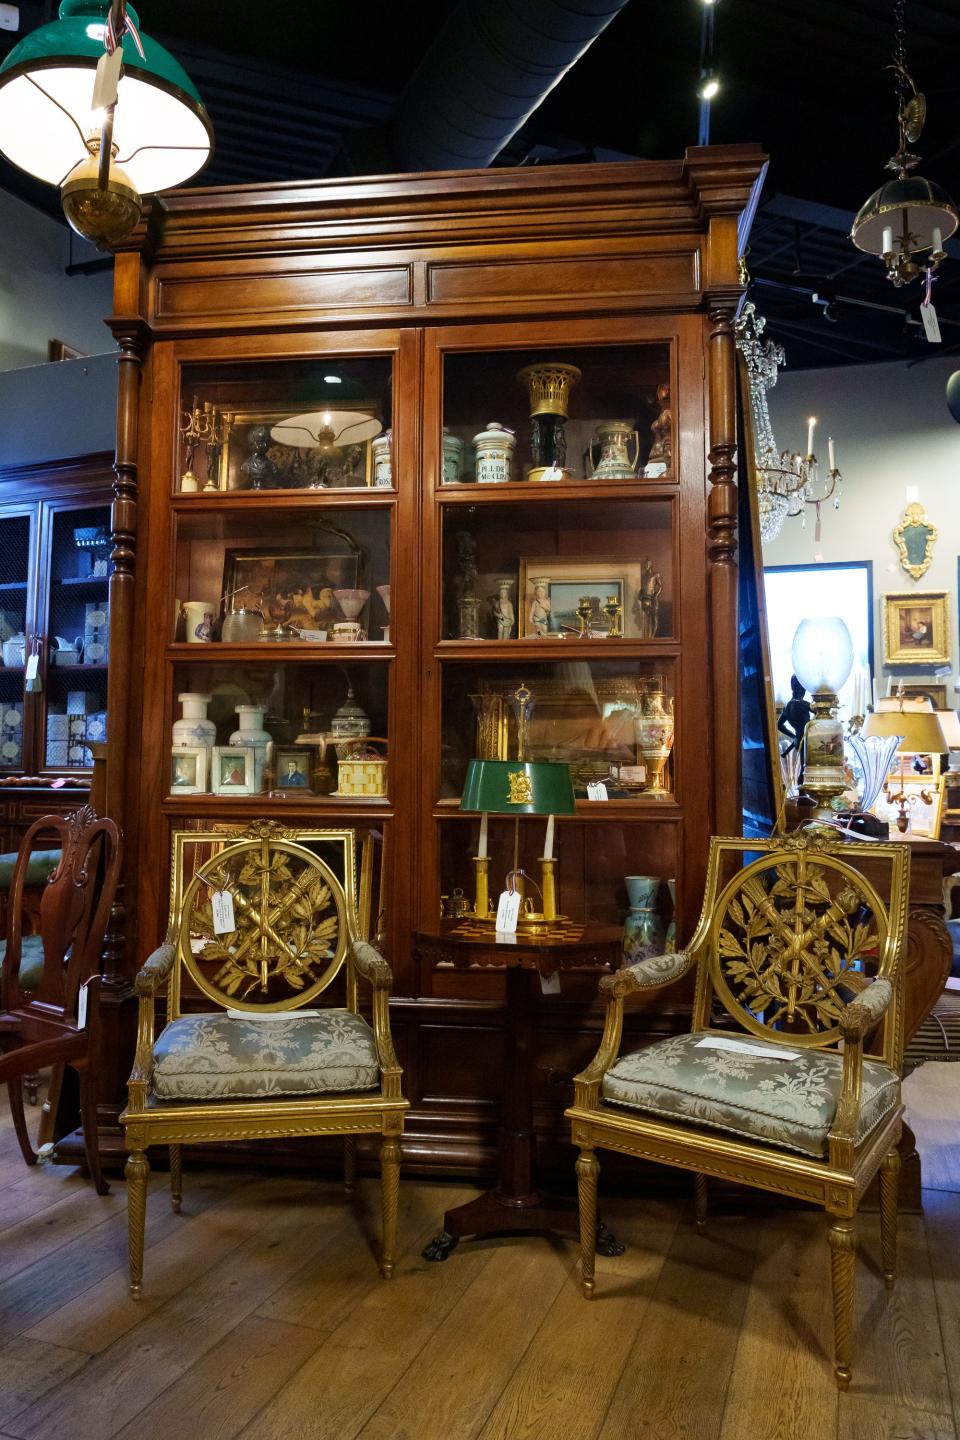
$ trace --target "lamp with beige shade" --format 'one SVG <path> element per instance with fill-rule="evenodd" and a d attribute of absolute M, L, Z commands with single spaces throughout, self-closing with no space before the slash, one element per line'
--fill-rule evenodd
<path fill-rule="evenodd" d="M 892 790 L 889 781 L 884 787 L 884 793 L 888 801 L 898 807 L 897 828 L 902 833 L 906 833 L 909 823 L 908 808 L 918 800 L 929 806 L 933 801 L 933 795 L 922 788 L 918 794 L 911 794 L 906 790 L 903 763 L 904 756 L 928 754 L 939 756 L 949 749 L 949 743 L 939 716 L 928 701 L 893 697 L 879 702 L 877 710 L 867 716 L 861 733 L 866 737 L 873 736 L 880 738 L 900 736 L 895 753 L 900 756 L 900 782 L 898 790 Z"/>

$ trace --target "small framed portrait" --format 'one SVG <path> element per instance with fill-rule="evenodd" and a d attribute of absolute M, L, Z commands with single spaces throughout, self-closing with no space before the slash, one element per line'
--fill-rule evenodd
<path fill-rule="evenodd" d="M 946 591 L 910 591 L 906 592 L 887 592 L 883 597 L 884 664 L 950 664 L 948 607 Z"/>
<path fill-rule="evenodd" d="M 314 792 L 312 783 L 314 762 L 314 751 L 312 747 L 294 745 L 282 746 L 274 746 L 274 766 L 275 772 L 274 789 L 285 793 L 310 795 Z"/>
<path fill-rule="evenodd" d="M 212 779 L 211 788 L 214 794 L 221 795 L 235 794 L 244 795 L 255 793 L 255 749 L 251 746 L 214 746 L 212 750 Z"/>
<path fill-rule="evenodd" d="M 208 789 L 208 777 L 207 773 L 209 752 L 206 747 L 174 748 L 171 754 L 171 771 L 170 786 L 171 794 L 205 794 Z"/>
<path fill-rule="evenodd" d="M 618 635 L 628 638 L 652 638 L 672 633 L 671 603 L 664 596 L 664 578 L 647 556 L 640 562 L 620 558 L 604 562 L 556 557 L 523 557 L 520 566 L 520 636 L 576 636 L 584 623 L 592 636 Z"/>

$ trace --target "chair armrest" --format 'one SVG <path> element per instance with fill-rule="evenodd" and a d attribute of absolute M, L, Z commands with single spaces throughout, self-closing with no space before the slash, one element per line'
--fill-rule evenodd
<path fill-rule="evenodd" d="M 134 987 L 138 995 L 145 997 L 154 996 L 169 977 L 176 957 L 177 949 L 176 943 L 168 936 L 164 942 L 152 952 L 135 978 Z"/>
<path fill-rule="evenodd" d="M 887 979 L 879 978 L 872 981 L 855 999 L 844 1006 L 839 1019 L 839 1025 L 845 1041 L 851 1041 L 860 1039 L 878 1024 L 890 1003 L 893 991 L 891 982 Z"/>
<path fill-rule="evenodd" d="M 352 962 L 357 971 L 361 975 L 376 989 L 390 990 L 392 986 L 392 973 L 390 965 L 373 944 L 361 939 L 355 939 L 351 945 L 351 954 Z"/>
<path fill-rule="evenodd" d="M 602 979 L 599 988 L 601 994 L 609 998 L 626 996 L 638 990 L 659 988 L 678 979 L 689 970 L 693 962 L 692 954 L 686 951 L 679 951 L 668 954 L 648 957 L 629 967 L 625 967 Z"/>

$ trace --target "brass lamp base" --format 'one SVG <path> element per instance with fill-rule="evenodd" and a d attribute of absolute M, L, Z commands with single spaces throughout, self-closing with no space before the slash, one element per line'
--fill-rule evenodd
<path fill-rule="evenodd" d="M 517 934 L 547 933 L 554 925 L 568 923 L 568 917 L 558 912 L 556 886 L 556 859 L 540 857 L 542 907 L 540 911 L 521 909 L 517 924 Z M 489 894 L 489 856 L 475 856 L 475 900 L 470 916 L 473 922 L 496 928 L 496 907 L 492 907 Z M 526 900 L 525 874 L 521 871 L 512 871 L 513 887 L 521 894 L 521 908 Z"/>

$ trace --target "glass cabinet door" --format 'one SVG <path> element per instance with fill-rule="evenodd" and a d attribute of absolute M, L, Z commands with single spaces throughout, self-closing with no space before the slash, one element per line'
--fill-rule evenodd
<path fill-rule="evenodd" d="M 0 772 L 19 771 L 28 763 L 25 718 L 24 678 L 28 630 L 32 623 L 30 599 L 33 580 L 33 542 L 34 512 L 0 514 L 0 659 Z"/>
<path fill-rule="evenodd" d="M 45 637 L 45 683 L 43 691 L 42 765 L 45 770 L 84 770 L 92 767 L 91 742 L 106 740 L 110 550 L 110 507 L 106 505 L 56 508 L 48 515 L 49 535 Z"/>

